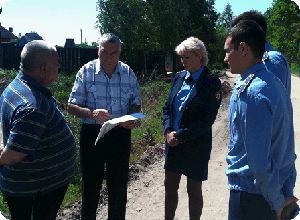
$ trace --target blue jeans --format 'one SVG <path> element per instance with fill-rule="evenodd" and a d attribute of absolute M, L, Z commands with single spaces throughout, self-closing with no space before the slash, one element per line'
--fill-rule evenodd
<path fill-rule="evenodd" d="M 276 215 L 275 210 L 271 210 L 271 208 L 269 204 L 265 199 L 263 195 L 258 194 L 248 193 L 244 191 L 231 190 L 230 192 L 229 209 L 229 215 L 228 220 L 278 220 L 277 216 Z"/>

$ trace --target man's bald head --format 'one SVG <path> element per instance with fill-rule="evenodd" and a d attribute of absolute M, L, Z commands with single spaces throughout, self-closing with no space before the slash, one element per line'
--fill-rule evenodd
<path fill-rule="evenodd" d="M 57 52 L 57 51 L 54 45 L 48 42 L 41 40 L 35 40 L 26 44 L 21 53 L 21 57 L 20 68 L 23 73 L 24 69 L 26 71 L 33 72 L 37 70 L 43 63 L 46 63 L 50 56 Z"/>

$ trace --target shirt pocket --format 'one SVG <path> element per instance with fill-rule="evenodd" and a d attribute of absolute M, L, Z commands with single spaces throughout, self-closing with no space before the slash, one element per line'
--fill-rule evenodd
<path fill-rule="evenodd" d="M 128 109 L 131 104 L 133 96 L 133 92 L 131 88 L 129 87 L 122 88 L 121 86 L 121 106 L 122 108 L 126 108 Z"/>
<path fill-rule="evenodd" d="M 86 100 L 88 104 L 89 102 L 89 106 L 91 103 L 96 103 L 97 97 L 97 86 L 93 85 L 87 85 L 87 98 Z M 90 105 L 89 107 L 91 107 Z"/>

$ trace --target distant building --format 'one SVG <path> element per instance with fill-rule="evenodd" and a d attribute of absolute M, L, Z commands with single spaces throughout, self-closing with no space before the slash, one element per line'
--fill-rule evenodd
<path fill-rule="evenodd" d="M 76 48 L 76 46 L 73 38 L 67 38 L 64 46 L 66 48 Z"/>
<path fill-rule="evenodd" d="M 19 46 L 24 46 L 29 42 L 30 42 L 34 40 L 44 40 L 43 38 L 36 33 L 27 33 L 23 36 L 22 36 L 18 43 Z"/>
<path fill-rule="evenodd" d="M 3 42 L 7 43 L 8 42 L 16 42 L 17 37 L 13 34 L 13 28 L 11 27 L 10 26 L 9 30 L 5 29 L 2 25 L 1 27 L 1 23 L 0 23 L 1 39 L 2 44 Z"/>

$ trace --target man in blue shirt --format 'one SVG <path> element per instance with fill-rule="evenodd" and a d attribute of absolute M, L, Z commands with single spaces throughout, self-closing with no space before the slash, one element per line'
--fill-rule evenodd
<path fill-rule="evenodd" d="M 49 220 L 55 220 L 58 211 L 63 200 L 70 181 L 73 179 L 77 172 L 76 157 L 76 146 L 74 137 L 65 120 L 64 117 L 57 107 L 54 99 L 50 91 L 46 88 L 56 81 L 58 77 L 58 70 L 60 66 L 56 49 L 54 45 L 43 41 L 32 41 L 23 48 L 21 55 L 21 61 L 20 72 L 17 76 L 1 95 L 0 100 L 1 125 L 2 125 L 4 149 L 0 149 L 0 188 L 9 207 L 12 220 L 38 220 L 42 219 Z"/>
<path fill-rule="evenodd" d="M 134 73 L 130 67 L 119 60 L 121 49 L 121 41 L 115 34 L 103 34 L 100 40 L 99 49 L 99 58 L 88 63 L 79 70 L 69 99 L 68 112 L 73 115 L 81 119 L 82 125 L 80 136 L 80 154 L 81 160 L 83 188 L 82 197 L 82 214 L 81 219 L 95 220 L 99 198 L 99 194 L 104 176 L 104 165 L 106 165 L 106 175 L 108 190 L 108 218 L 119 220 L 125 219 L 125 215 L 127 198 L 127 184 L 129 168 L 129 161 L 131 145 L 131 130 L 134 125 L 134 121 L 123 122 L 109 132 L 94 145 L 101 127 L 105 121 L 132 113 L 138 113 L 141 109 L 141 96 L 138 82 Z"/>
<path fill-rule="evenodd" d="M 226 40 L 224 48 L 226 52 L 226 56 L 224 61 L 229 63 L 232 74 L 240 74 L 240 78 L 237 81 L 230 100 L 229 121 L 229 129 L 230 135 L 229 148 L 229 152 L 227 156 L 228 167 L 226 171 L 230 189 L 229 216 L 228 220 L 249 219 L 253 219 L 257 220 L 264 219 L 272 220 L 284 218 L 286 216 L 281 216 L 282 210 L 291 203 L 295 203 L 296 199 L 293 194 L 296 178 L 295 161 L 296 157 L 295 152 L 292 104 L 288 93 L 278 78 L 271 73 L 267 71 L 262 61 L 266 36 L 262 29 L 258 26 L 256 22 L 247 20 L 248 21 L 242 21 L 232 28 Z"/>
<path fill-rule="evenodd" d="M 274 49 L 270 44 L 271 43 L 266 42 L 265 45 L 265 51 L 263 57 L 263 62 L 265 65 L 267 70 L 269 71 L 279 78 L 287 90 L 290 96 L 291 90 L 291 71 L 287 60 L 285 56 L 280 52 Z M 241 21 L 246 20 L 252 20 L 254 21 L 261 27 L 265 34 L 267 34 L 267 25 L 266 18 L 260 13 L 256 11 L 249 11 L 239 15 L 233 19 L 232 23 L 232 27 L 233 27 Z"/>

